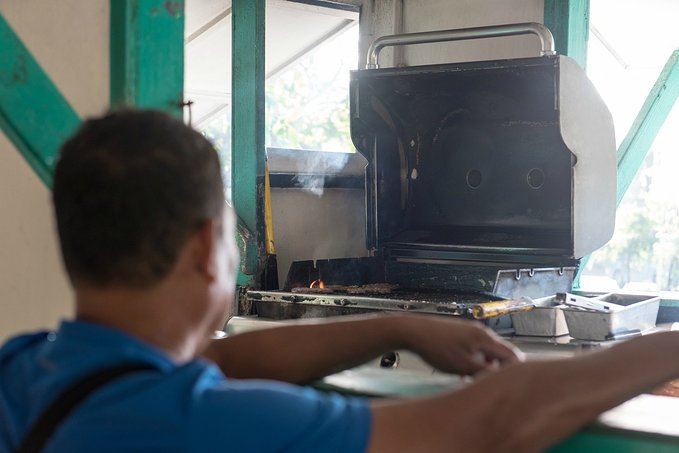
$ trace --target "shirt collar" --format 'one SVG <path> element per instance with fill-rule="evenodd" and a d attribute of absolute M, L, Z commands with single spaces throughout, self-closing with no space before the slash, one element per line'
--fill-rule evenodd
<path fill-rule="evenodd" d="M 48 336 L 48 341 L 54 341 L 55 350 L 61 347 L 69 349 L 77 345 L 78 349 L 90 349 L 99 353 L 105 354 L 112 359 L 146 362 L 157 366 L 165 372 L 177 367 L 176 363 L 162 350 L 140 339 L 119 330 L 99 324 L 77 319 L 62 321 L 57 332 Z"/>

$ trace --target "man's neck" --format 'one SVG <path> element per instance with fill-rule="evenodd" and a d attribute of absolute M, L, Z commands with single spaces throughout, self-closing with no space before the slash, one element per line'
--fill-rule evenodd
<path fill-rule="evenodd" d="M 119 330 L 136 337 L 164 351 L 175 361 L 181 363 L 191 360 L 196 354 L 204 340 L 191 321 L 191 315 L 177 309 L 176 299 L 183 296 L 160 284 L 150 289 L 122 288 L 104 288 L 80 287 L 76 288 L 76 318 L 103 325 Z"/>

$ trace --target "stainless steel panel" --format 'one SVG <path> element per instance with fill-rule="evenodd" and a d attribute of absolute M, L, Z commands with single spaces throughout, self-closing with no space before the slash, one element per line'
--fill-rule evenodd
<path fill-rule="evenodd" d="M 570 334 L 573 338 L 600 341 L 611 340 L 618 336 L 627 334 L 640 333 L 655 327 L 660 298 L 646 295 L 640 295 L 611 293 L 596 298 L 624 306 L 621 310 L 602 312 L 569 308 L 563 310 Z"/>
<path fill-rule="evenodd" d="M 515 334 L 521 336 L 537 336 L 550 337 L 567 335 L 569 331 L 562 309 L 555 306 L 560 304 L 555 295 L 549 297 L 536 300 L 536 304 L 540 305 L 529 311 L 512 314 L 512 322 L 515 330 Z"/>

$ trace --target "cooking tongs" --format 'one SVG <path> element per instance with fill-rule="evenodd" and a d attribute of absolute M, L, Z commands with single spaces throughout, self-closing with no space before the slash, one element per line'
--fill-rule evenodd
<path fill-rule="evenodd" d="M 624 306 L 595 298 L 591 298 L 575 295 L 568 293 L 560 293 L 556 295 L 558 301 L 570 307 L 607 313 L 617 311 L 623 309 Z"/>
<path fill-rule="evenodd" d="M 389 35 L 378 38 L 373 41 L 368 50 L 365 69 L 379 69 L 378 60 L 379 54 L 384 47 L 415 44 L 431 43 L 478 39 L 486 38 L 533 34 L 539 37 L 541 44 L 540 56 L 555 55 L 554 38 L 548 28 L 538 22 L 523 23 L 489 26 L 413 33 Z"/>

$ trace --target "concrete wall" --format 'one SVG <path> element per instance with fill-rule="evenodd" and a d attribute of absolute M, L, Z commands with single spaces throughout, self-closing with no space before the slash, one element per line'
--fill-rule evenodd
<path fill-rule="evenodd" d="M 384 35 L 482 26 L 524 22 L 543 22 L 544 6 L 543 0 L 366 0 L 363 6 L 364 15 L 361 20 L 361 47 L 360 64 L 364 64 L 368 46 L 376 38 Z M 540 48 L 538 38 L 531 36 L 516 37 L 433 44 L 414 45 L 394 48 L 386 48 L 380 55 L 380 64 L 384 67 L 485 60 L 518 57 L 537 56 Z"/>
<path fill-rule="evenodd" d="M 421 31 L 460 28 L 524 22 L 543 22 L 543 0 L 409 0 L 404 2 L 404 29 L 405 33 Z M 534 36 L 521 36 L 435 44 L 427 44 L 419 46 L 409 46 L 404 49 L 404 64 L 408 66 L 424 64 L 487 60 L 521 57 L 539 56 L 540 40 Z"/>
<path fill-rule="evenodd" d="M 60 261 L 48 191 L 7 138 L 0 131 L 0 281 L 0 341 L 13 334 L 28 329 L 55 327 L 59 319 L 71 313 L 71 294 Z M 107 108 L 109 93 L 109 0 L 104 0 L 9 0 L 0 2 L 0 11 L 64 95 L 80 115 L 85 116 L 101 113 Z"/>

